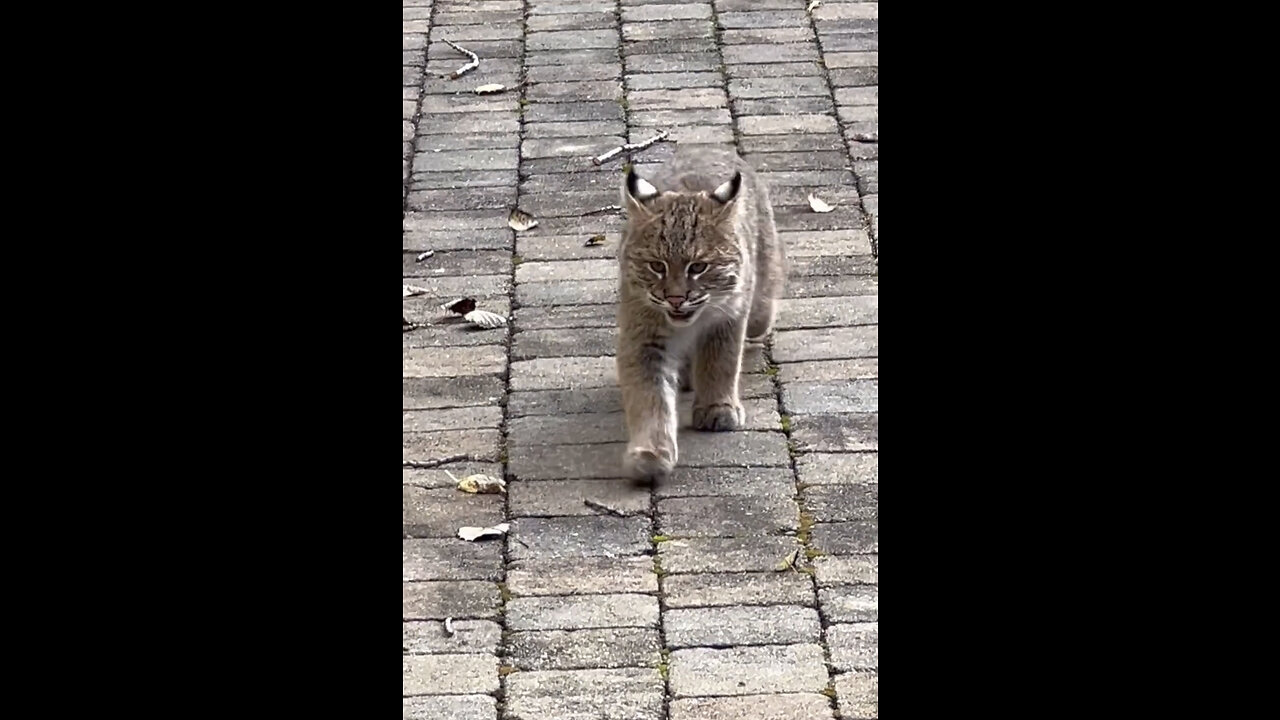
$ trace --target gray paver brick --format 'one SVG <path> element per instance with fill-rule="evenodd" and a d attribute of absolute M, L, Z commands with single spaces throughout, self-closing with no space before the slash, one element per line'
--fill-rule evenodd
<path fill-rule="evenodd" d="M 403 389 L 402 406 L 405 410 L 488 405 L 498 403 L 502 397 L 504 385 L 501 378 L 492 373 L 501 372 L 505 358 L 493 363 L 488 374 L 455 377 L 443 376 L 422 378 L 404 377 L 402 384 Z"/>
<path fill-rule="evenodd" d="M 807 330 L 779 331 L 774 335 L 774 359 L 778 362 L 791 362 L 809 360 L 876 357 L 878 350 L 878 325 L 849 327 Z"/>
<path fill-rule="evenodd" d="M 847 414 L 792 415 L 792 438 L 799 452 L 851 452 L 874 451 L 878 449 L 878 413 L 851 413 Z"/>
<path fill-rule="evenodd" d="M 508 640 L 506 657 L 511 665 L 521 670 L 564 670 L 632 667 L 656 667 L 661 661 L 662 642 L 657 630 L 641 628 L 604 628 L 591 630 L 523 632 L 512 633 Z"/>
<path fill-rule="evenodd" d="M 821 631 L 821 625 L 817 611 L 807 607 L 783 605 L 755 606 L 669 609 L 663 616 L 664 636 L 668 648 L 699 647 L 720 647 L 754 645 L 779 645 L 818 642 Z"/>
<path fill-rule="evenodd" d="M 804 492 L 805 505 L 819 522 L 875 519 L 878 497 L 878 484 L 873 482 L 868 484 L 852 483 L 807 486 Z"/>
<path fill-rule="evenodd" d="M 514 596 L 555 595 L 586 595 L 628 593 L 656 593 L 658 589 L 657 577 L 650 556 L 613 558 L 591 557 L 562 560 L 515 561 L 508 567 L 506 585 Z"/>
<path fill-rule="evenodd" d="M 500 599 L 497 585 L 493 582 L 473 581 L 441 581 L 437 582 L 402 582 L 402 611 L 404 620 L 442 620 L 448 617 L 485 619 L 496 617 L 499 613 Z"/>
<path fill-rule="evenodd" d="M 438 720 L 445 718 L 452 720 L 497 720 L 496 698 L 486 695 L 459 695 L 457 696 L 422 696 L 404 697 L 403 702 L 402 720 Z"/>
<path fill-rule="evenodd" d="M 616 366 L 613 357 L 564 357 L 512 362 L 511 367 L 511 391 L 517 391 L 604 387 L 616 388 Z"/>
<path fill-rule="evenodd" d="M 742 44 L 738 45 L 726 45 L 721 52 L 725 62 L 731 64 L 748 64 L 816 61 L 820 58 L 817 50 L 812 44 L 782 44 L 778 45 L 760 44 Z"/>
<path fill-rule="evenodd" d="M 878 584 L 878 555 L 859 555 L 857 556 L 822 556 L 814 559 L 815 578 L 819 587 L 827 587 L 848 584 Z"/>
<path fill-rule="evenodd" d="M 627 76 L 626 84 L 629 89 L 636 90 L 695 88 L 722 87 L 725 82 L 719 72 L 674 72 L 672 73 L 654 73 L 632 74 Z"/>
<path fill-rule="evenodd" d="M 670 21 L 634 23 L 627 23 L 622 26 L 623 39 L 628 42 L 636 42 L 675 39 L 708 39 L 714 37 L 714 26 L 706 20 L 674 20 Z"/>
<path fill-rule="evenodd" d="M 653 492 L 659 498 L 707 496 L 732 496 L 743 495 L 758 498 L 770 497 L 789 498 L 795 494 L 795 485 L 789 468 L 738 468 L 716 467 L 696 468 L 677 466 L 667 481 L 658 485 Z"/>
<path fill-rule="evenodd" d="M 875 720 L 878 716 L 878 674 L 867 672 L 850 672 L 836 676 L 835 683 L 837 697 L 842 719 L 847 720 Z"/>
<path fill-rule="evenodd" d="M 618 31 L 611 29 L 554 31 L 530 32 L 525 36 L 525 46 L 529 51 L 568 50 L 575 50 L 617 47 L 619 42 Z"/>
<path fill-rule="evenodd" d="M 588 30 L 614 28 L 617 24 L 616 16 L 611 12 L 594 11 L 592 12 L 547 14 L 539 15 L 530 15 L 526 23 L 527 30 L 531 32 L 542 31 Z"/>
<path fill-rule="evenodd" d="M 402 433 L 402 455 L 405 460 L 425 461 L 448 456 L 463 454 L 474 460 L 483 461 L 496 461 L 501 443 L 501 432 L 495 429 L 489 430 L 474 429 L 470 430 Z"/>
<path fill-rule="evenodd" d="M 506 677 L 505 720 L 663 720 L 664 683 L 656 669 L 623 668 L 562 671 L 515 672 Z"/>
<path fill-rule="evenodd" d="M 831 657 L 832 667 L 838 672 L 853 670 L 878 669 L 878 622 L 862 623 L 836 624 L 827 628 L 826 634 Z"/>
<path fill-rule="evenodd" d="M 797 605 L 812 607 L 815 603 L 814 591 L 807 575 L 801 573 L 768 571 L 745 573 L 711 573 L 671 575 L 662 579 L 662 589 L 664 602 L 667 608 L 724 606 L 733 605 Z"/>
<path fill-rule="evenodd" d="M 618 517 L 610 515 L 563 517 L 520 517 L 511 522 L 509 554 L 513 560 L 530 559 L 559 559 L 598 556 L 612 557 L 644 554 L 650 550 L 650 523 L 648 517 Z"/>
<path fill-rule="evenodd" d="M 872 585 L 852 585 L 819 589 L 819 602 L 823 616 L 828 622 L 835 623 L 860 622 L 876 622 L 878 618 L 878 588 Z"/>
<path fill-rule="evenodd" d="M 732 538 L 697 538 L 674 540 L 658 543 L 658 555 L 663 570 L 668 573 L 746 572 L 772 572 L 793 551 L 800 546 L 793 537 L 757 537 Z"/>
<path fill-rule="evenodd" d="M 402 540 L 402 581 L 429 580 L 486 580 L 497 581 L 502 578 L 503 561 L 501 543 L 470 543 L 454 537 L 426 539 L 416 538 Z M 459 526 L 481 524 L 468 518 L 452 528 L 454 534 Z M 425 492 L 414 488 L 404 489 Z"/>
<path fill-rule="evenodd" d="M 783 400 L 788 411 L 797 414 L 873 413 L 878 411 L 878 379 L 823 383 L 815 382 L 793 383 L 783 386 Z"/>
<path fill-rule="evenodd" d="M 647 488 L 637 486 L 629 480 L 619 478 L 608 480 L 562 480 L 520 481 L 512 483 L 508 490 L 510 510 L 513 517 L 557 516 L 598 516 L 602 512 L 587 505 L 584 501 L 589 500 L 629 515 L 642 515 L 648 512 L 650 505 L 650 494 Z"/>
<path fill-rule="evenodd" d="M 402 657 L 403 675 L 403 692 L 405 696 L 434 694 L 448 695 L 496 692 L 499 686 L 498 675 L 498 658 L 492 655 L 463 654 L 443 655 L 411 655 Z"/>
<path fill-rule="evenodd" d="M 644 4 L 629 7 L 624 5 L 621 16 L 623 23 L 684 19 L 711 19 L 711 7 L 709 3 L 688 2 L 663 4 Z"/>
<path fill-rule="evenodd" d="M 818 692 L 826 688 L 828 677 L 821 647 L 815 644 L 741 647 L 726 649 L 699 648 L 676 650 L 670 656 L 670 686 L 673 697 L 713 695 L 746 695 L 773 692 Z"/>
<path fill-rule="evenodd" d="M 659 619 L 658 599 L 652 595 L 629 594 L 602 594 L 598 595 L 514 597 L 506 605 L 506 626 L 508 630 L 568 630 L 619 627 L 657 627 Z"/>
<path fill-rule="evenodd" d="M 798 529 L 799 513 L 796 503 L 789 498 L 737 496 L 733 497 L 693 497 L 664 499 L 658 502 L 658 527 L 661 534 L 684 537 L 728 537 L 779 533 Z"/>
<path fill-rule="evenodd" d="M 500 646 L 502 629 L 498 623 L 488 620 L 458 620 L 452 622 L 453 634 L 449 634 L 442 621 L 415 621 L 402 623 L 402 645 L 411 653 L 442 654 L 497 654 Z"/>
<path fill-rule="evenodd" d="M 673 700 L 670 705 L 670 720 L 741 720 L 746 717 L 755 720 L 831 720 L 833 716 L 829 700 L 823 695 L 812 693 L 689 698 Z"/>
<path fill-rule="evenodd" d="M 814 526 L 811 536 L 811 545 L 829 554 L 841 555 L 852 554 L 878 554 L 878 520 L 873 520 L 829 523 L 819 523 Z"/>

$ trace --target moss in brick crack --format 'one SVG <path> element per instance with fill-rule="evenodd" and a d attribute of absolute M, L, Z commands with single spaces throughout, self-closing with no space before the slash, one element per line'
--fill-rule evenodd
<path fill-rule="evenodd" d="M 817 558 L 827 556 L 824 552 L 815 548 L 810 547 L 805 549 L 805 556 L 807 560 L 812 561 Z"/>
<path fill-rule="evenodd" d="M 518 255 L 513 255 L 512 260 L 513 265 L 518 266 L 523 262 L 523 258 Z"/>
<path fill-rule="evenodd" d="M 834 686 L 829 684 L 827 688 L 825 688 L 820 692 L 824 695 L 831 699 L 836 699 L 836 692 Z"/>
<path fill-rule="evenodd" d="M 499 590 L 501 599 L 504 604 L 508 602 L 512 599 L 512 595 L 505 582 L 498 582 L 497 586 Z"/>
<path fill-rule="evenodd" d="M 809 542 L 812 529 L 815 523 L 814 517 L 808 512 L 802 510 L 799 514 L 799 528 L 796 536 L 799 541 L 806 544 Z"/>
<path fill-rule="evenodd" d="M 660 654 L 661 658 L 657 668 L 664 682 L 668 680 L 669 674 L 669 670 L 670 650 L 666 648 L 660 648 Z"/>
<path fill-rule="evenodd" d="M 630 162 L 625 162 L 621 168 L 621 172 L 624 174 L 628 173 L 633 167 L 633 164 Z"/>
<path fill-rule="evenodd" d="M 498 673 L 501 678 L 518 671 L 515 667 L 508 665 L 501 665 L 498 669 Z"/>
<path fill-rule="evenodd" d="M 799 446 L 797 442 L 793 440 L 788 440 L 787 445 L 788 452 L 789 456 L 793 459 L 797 457 L 799 449 Z"/>
<path fill-rule="evenodd" d="M 776 377 L 779 372 L 779 366 L 773 363 L 769 363 L 765 369 L 764 373 L 770 377 Z"/>
<path fill-rule="evenodd" d="M 669 541 L 672 538 L 669 536 L 660 534 L 652 536 L 651 541 L 654 545 Z"/>
<path fill-rule="evenodd" d="M 660 558 L 655 556 L 653 559 L 653 568 L 655 575 L 659 578 L 665 577 L 666 573 L 664 569 L 662 568 Z"/>
<path fill-rule="evenodd" d="M 780 416 L 780 425 L 783 431 L 790 433 L 792 428 L 791 419 L 789 415 L 784 414 Z"/>
<path fill-rule="evenodd" d="M 625 95 L 619 95 L 617 99 L 620 106 L 625 110 L 629 110 L 629 103 Z"/>

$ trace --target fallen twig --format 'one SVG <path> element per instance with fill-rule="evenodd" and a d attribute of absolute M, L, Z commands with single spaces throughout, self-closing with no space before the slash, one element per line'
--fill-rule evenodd
<path fill-rule="evenodd" d="M 471 458 L 466 454 L 457 454 L 425 461 L 407 460 L 403 460 L 402 468 L 433 468 L 442 465 L 454 462 L 468 460 Z"/>
<path fill-rule="evenodd" d="M 411 331 L 417 329 L 419 326 L 416 322 L 410 321 L 402 316 L 402 333 Z"/>
<path fill-rule="evenodd" d="M 476 54 L 448 40 L 443 41 L 456 50 L 470 57 L 471 61 L 449 75 L 441 77 L 447 77 L 450 79 L 457 79 L 467 72 L 478 67 L 479 63 L 479 59 Z"/>
<path fill-rule="evenodd" d="M 856 133 L 851 137 L 856 141 L 870 143 L 878 143 L 878 132 L 873 132 L 871 133 Z"/>
<path fill-rule="evenodd" d="M 622 210 L 621 205 L 611 205 L 584 212 L 580 215 L 581 217 L 608 212 L 618 212 Z"/>
<path fill-rule="evenodd" d="M 626 517 L 629 515 L 622 511 L 599 502 L 591 499 L 584 499 L 583 501 L 585 506 L 619 517 Z"/>
<path fill-rule="evenodd" d="M 665 139 L 669 135 L 668 131 L 664 130 L 659 132 L 656 136 L 640 143 L 632 143 L 619 146 L 603 154 L 593 158 L 594 165 L 600 165 L 610 160 L 623 152 L 632 152 L 642 150 L 661 140 Z"/>
<path fill-rule="evenodd" d="M 419 263 L 425 260 L 431 258 L 435 254 L 435 250 L 428 250 L 419 254 L 415 258 L 415 263 Z"/>

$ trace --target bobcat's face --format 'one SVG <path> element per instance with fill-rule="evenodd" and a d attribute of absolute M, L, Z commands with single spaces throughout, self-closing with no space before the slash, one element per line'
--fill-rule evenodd
<path fill-rule="evenodd" d="M 712 193 L 660 193 L 650 184 L 629 171 L 624 192 L 631 212 L 624 240 L 623 272 L 625 280 L 642 293 L 648 304 L 663 313 L 671 326 L 682 327 L 692 324 L 707 307 L 714 310 L 740 290 L 744 252 L 734 233 L 734 204 L 742 180 L 738 175 Z"/>

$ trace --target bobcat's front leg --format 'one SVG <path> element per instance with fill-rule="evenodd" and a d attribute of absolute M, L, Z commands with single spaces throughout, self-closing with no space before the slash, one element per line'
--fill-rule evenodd
<path fill-rule="evenodd" d="M 617 369 L 629 439 L 623 460 L 624 471 L 633 479 L 651 481 L 664 479 L 673 469 L 678 457 L 676 399 L 678 378 L 675 363 L 670 360 L 664 346 L 658 342 L 629 341 L 624 339 L 620 342 L 617 358 Z M 623 329 L 620 336 L 625 338 L 627 332 Z"/>
<path fill-rule="evenodd" d="M 693 427 L 700 430 L 723 431 L 738 429 L 745 424 L 745 414 L 739 398 L 739 381 L 746 327 L 746 320 L 740 319 L 709 328 L 702 338 L 693 363 L 693 384 L 695 393 L 692 422 Z"/>

